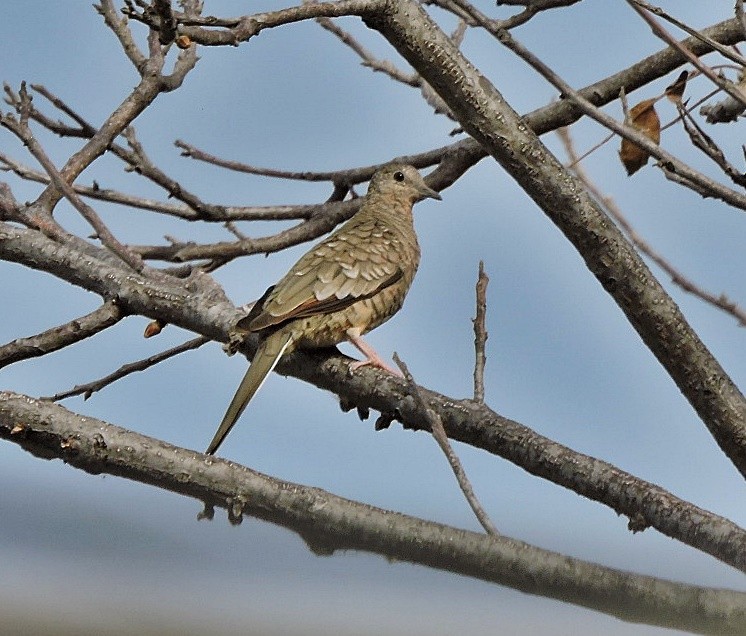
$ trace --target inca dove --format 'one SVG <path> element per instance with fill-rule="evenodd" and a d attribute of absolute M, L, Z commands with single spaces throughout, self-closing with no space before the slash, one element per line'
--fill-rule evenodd
<path fill-rule="evenodd" d="M 236 324 L 236 332 L 257 332 L 263 337 L 247 371 L 206 453 L 214 454 L 250 400 L 282 356 L 298 348 L 331 347 L 347 339 L 365 355 L 366 359 L 349 365 L 352 370 L 368 364 L 391 370 L 360 337 L 386 321 L 401 308 L 419 264 L 420 252 L 413 226 L 412 209 L 414 203 L 425 198 L 441 199 L 437 192 L 427 186 L 416 169 L 410 165 L 389 164 L 374 175 L 359 211 L 349 220 L 303 256 L 277 284 L 269 288 L 247 315 Z"/>

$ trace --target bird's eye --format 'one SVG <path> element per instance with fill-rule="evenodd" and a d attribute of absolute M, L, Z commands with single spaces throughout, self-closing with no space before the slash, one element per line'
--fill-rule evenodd
<path fill-rule="evenodd" d="M 393 174 L 394 179 L 399 182 L 400 182 L 404 181 L 405 177 L 403 172 L 399 171 L 398 171 Z"/>

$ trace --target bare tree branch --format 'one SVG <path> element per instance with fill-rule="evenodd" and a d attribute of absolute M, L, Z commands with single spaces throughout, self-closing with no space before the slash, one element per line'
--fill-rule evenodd
<path fill-rule="evenodd" d="M 486 362 L 486 343 L 488 336 L 485 324 L 486 320 L 486 311 L 487 307 L 486 294 L 489 278 L 484 270 L 484 262 L 480 261 L 479 266 L 478 279 L 476 285 L 476 315 L 473 321 L 473 326 L 475 338 L 474 398 L 475 402 L 484 403 L 485 390 L 484 387 L 484 373 Z"/>
<path fill-rule="evenodd" d="M 324 182 L 328 181 L 336 185 L 343 185 L 348 187 L 368 181 L 384 164 L 380 163 L 356 168 L 350 168 L 333 171 L 298 171 L 280 170 L 250 165 L 242 162 L 220 158 L 181 140 L 176 140 L 175 145 L 182 150 L 182 156 L 187 157 L 243 173 L 292 180 L 315 182 Z M 412 165 L 419 169 L 426 168 L 436 164 L 442 159 L 447 147 L 413 155 L 404 155 L 395 157 L 390 160 Z"/>
<path fill-rule="evenodd" d="M 667 176 L 700 193 L 746 209 L 746 196 L 700 175 L 632 129 L 606 116 L 597 108 L 660 77 L 692 58 L 701 66 L 698 57 L 744 39 L 742 2 L 737 2 L 735 18 L 676 43 L 669 35 L 670 47 L 580 91 L 575 91 L 504 31 L 548 9 L 573 4 L 579 0 L 517 0 L 501 3 L 526 7 L 508 20 L 494 20 L 466 0 L 432 0 L 459 18 L 458 30 L 449 37 L 412 0 L 345 0 L 316 3 L 235 18 L 203 17 L 199 0 L 181 0 L 178 12 L 169 0 L 126 0 L 123 20 L 110 0 L 102 0 L 97 9 L 140 75 L 139 83 L 103 123 L 94 125 L 43 87 L 31 86 L 51 103 L 53 118 L 33 107 L 24 87 L 18 95 L 6 87 L 7 100 L 21 116 L 5 121 L 47 171 L 47 175 L 0 154 L 0 167 L 46 186 L 34 202 L 20 205 L 7 185 L 0 183 L 0 258 L 43 272 L 100 295 L 105 305 L 88 316 L 0 347 L 0 366 L 67 346 L 134 314 L 151 317 L 155 331 L 170 323 L 199 334 L 187 343 L 125 366 L 110 375 L 52 398 L 94 393 L 115 380 L 213 340 L 227 343 L 241 314 L 207 273 L 239 256 L 274 251 L 320 236 L 357 211 L 355 186 L 368 180 L 378 165 L 322 173 L 274 170 L 222 159 L 177 140 L 184 155 L 224 168 L 276 178 L 331 182 L 331 193 L 325 203 L 293 206 L 230 206 L 206 202 L 150 160 L 131 123 L 163 93 L 177 89 L 197 61 L 197 45 L 234 46 L 267 29 L 315 18 L 372 67 L 422 91 L 429 104 L 454 116 L 471 138 L 403 158 L 418 167 L 438 166 L 427 177 L 430 186 L 444 190 L 484 157 L 492 155 L 561 229 L 689 400 L 731 462 L 746 475 L 746 401 L 629 244 L 578 180 L 569 176 L 535 136 L 589 115 L 658 157 Z M 745 595 L 736 592 L 692 587 L 620 572 L 550 553 L 504 537 L 486 537 L 341 499 L 319 490 L 275 480 L 240 466 L 168 445 L 21 395 L 0 391 L 0 435 L 45 458 L 58 457 L 83 470 L 119 475 L 200 499 L 206 507 L 225 506 L 232 522 L 248 513 L 295 530 L 320 554 L 351 547 L 459 573 L 593 608 L 626 619 L 709 633 L 746 632 Z M 494 412 L 484 402 L 486 275 L 480 262 L 475 330 L 474 400 L 458 400 L 418 387 L 402 363 L 408 382 L 366 368 L 350 375 L 348 358 L 325 351 L 296 351 L 277 368 L 337 394 L 343 403 L 362 414 L 378 409 L 385 424 L 399 419 L 406 428 L 431 431 L 445 453 L 472 508 L 488 534 L 497 532 L 477 500 L 447 436 L 505 458 L 535 475 L 598 502 L 627 517 L 633 533 L 650 527 L 746 573 L 746 532 L 735 523 L 685 501 L 606 462 L 578 453 Z M 541 71 L 562 93 L 562 100 L 519 118 L 496 90 L 458 51 L 467 24 L 487 31 Z M 230 240 L 203 245 L 167 236 L 165 245 L 123 246 L 81 196 L 168 214 L 184 220 L 224 224 Z M 128 171 L 139 173 L 180 203 L 164 203 L 74 181 L 105 152 L 118 157 Z M 383 35 L 417 72 L 411 76 L 376 58 L 329 18 L 355 15 Z M 52 216 L 63 195 L 92 224 L 105 248 L 66 232 Z M 74 141 L 79 150 L 58 170 L 32 133 L 27 120 Z M 691 138 L 737 185 L 740 177 L 714 142 L 690 119 L 683 119 Z M 257 239 L 234 224 L 235 220 L 300 219 L 298 225 Z M 145 267 L 142 258 L 190 263 L 164 272 Z M 259 337 L 252 333 L 239 347 L 245 356 L 254 353 Z M 136 43 L 129 26 L 147 31 L 144 51 Z"/>
<path fill-rule="evenodd" d="M 504 20 L 489 20 L 495 28 L 504 29 L 511 29 L 524 24 L 535 16 L 544 11 L 556 8 L 571 6 L 581 0 L 497 0 L 496 5 L 523 6 L 524 10 Z M 473 17 L 479 13 L 472 4 L 464 0 L 428 0 L 422 4 L 434 4 L 452 13 L 461 19 L 465 20 L 470 26 L 475 26 L 480 22 Z"/>
<path fill-rule="evenodd" d="M 139 256 L 126 248 L 111 232 L 92 208 L 82 201 L 75 191 L 64 179 L 33 135 L 27 123 L 30 100 L 24 83 L 21 88 L 20 97 L 19 120 L 9 115 L 0 116 L 0 124 L 12 132 L 20 139 L 49 175 L 51 182 L 59 191 L 85 219 L 95 231 L 97 236 L 109 249 L 134 270 L 139 272 L 143 270 L 144 264 Z"/>
<path fill-rule="evenodd" d="M 654 34 L 673 47 L 678 49 L 697 69 L 717 86 L 731 97 L 746 106 L 746 99 L 733 84 L 733 83 L 719 76 L 712 69 L 684 47 L 653 18 L 651 14 L 651 8 L 645 3 L 638 0 L 627 0 L 628 4 L 636 11 L 651 28 Z M 738 63 L 743 64 L 743 59 Z"/>
<path fill-rule="evenodd" d="M 0 347 L 0 369 L 16 362 L 34 357 L 38 357 L 56 351 L 94 335 L 119 322 L 124 317 L 114 301 L 109 301 L 91 313 L 33 336 L 16 339 Z"/>
<path fill-rule="evenodd" d="M 486 406 L 470 400 L 460 400 L 425 391 L 428 402 L 441 419 L 449 437 L 503 457 L 530 472 L 607 506 L 635 521 L 635 527 L 649 526 L 746 572 L 746 532 L 735 524 L 678 498 L 661 488 L 638 478 L 608 463 L 574 451 L 542 436 L 524 425 L 500 416 Z M 125 313 L 139 314 L 184 328 L 221 342 L 229 342 L 235 322 L 243 316 L 205 276 L 198 273 L 183 282 L 146 279 L 89 253 L 78 253 L 72 247 L 61 246 L 37 232 L 0 223 L 0 258 L 52 273 L 62 279 L 106 297 L 116 290 L 119 305 Z M 348 371 L 349 358 L 318 352 L 304 353 L 299 351 L 283 359 L 278 366 L 278 372 L 294 376 L 342 396 L 345 403 L 394 415 L 408 428 L 422 430 L 426 417 L 408 395 L 404 381 L 388 374 L 363 368 L 350 375 Z M 251 335 L 242 342 L 241 352 L 249 357 L 255 352 L 257 338 Z"/>
<path fill-rule="evenodd" d="M 617 303 L 642 339 L 666 369 L 698 414 L 723 451 L 742 474 L 746 476 L 746 400 L 732 380 L 686 321 L 679 309 L 621 233 L 574 179 L 511 108 L 493 85 L 468 62 L 418 5 L 408 1 L 399 3 L 388 2 L 385 11 L 365 20 L 369 26 L 381 32 L 442 96 L 463 126 L 525 190 L 576 247 L 595 276 Z M 569 95 L 580 105 L 585 101 L 567 86 Z M 657 152 L 657 147 L 641 134 L 635 134 L 635 144 L 640 136 Z M 454 74 L 464 79 L 453 82 Z"/>
<path fill-rule="evenodd" d="M 76 386 L 69 390 L 61 392 L 49 397 L 42 397 L 43 400 L 57 401 L 83 394 L 85 400 L 89 399 L 92 394 L 121 379 L 133 373 L 149 369 L 157 364 L 187 351 L 194 350 L 209 342 L 208 338 L 198 337 L 162 352 L 132 363 L 125 364 L 114 372 L 100 379 Z"/>
<path fill-rule="evenodd" d="M 185 76 L 194 66 L 197 60 L 195 47 L 180 52 L 172 74 L 167 76 L 161 74 L 165 59 L 156 36 L 149 37 L 150 56 L 145 58 L 138 52 L 126 25 L 117 15 L 111 0 L 102 0 L 97 8 L 104 17 L 106 23 L 115 33 L 140 73 L 142 80 L 82 148 L 71 156 L 59 172 L 62 178 L 68 183 L 72 183 L 86 167 L 105 152 L 110 145 L 161 92 L 174 90 L 181 85 Z M 42 209 L 51 211 L 60 199 L 63 194 L 50 184 L 37 200 L 36 205 Z"/>
<path fill-rule="evenodd" d="M 325 17 L 316 18 L 316 22 L 323 28 L 334 35 L 344 44 L 356 53 L 362 61 L 363 65 L 375 71 L 384 73 L 396 81 L 412 87 L 420 88 L 420 79 L 418 75 L 414 73 L 405 73 L 401 71 L 391 62 L 387 60 L 379 60 L 348 33 L 335 24 L 333 20 Z"/>
<path fill-rule="evenodd" d="M 174 15 L 180 24 L 179 32 L 189 38 L 192 42 L 206 46 L 235 46 L 257 35 L 263 30 L 297 22 L 322 17 L 338 17 L 365 14 L 378 8 L 379 0 L 340 0 L 333 2 L 309 3 L 276 11 L 243 16 L 239 18 L 221 20 L 208 18 L 201 20 L 175 12 Z M 124 12 L 130 19 L 138 21 L 157 29 L 158 23 L 149 12 L 139 11 L 130 3 Z"/>
<path fill-rule="evenodd" d="M 699 149 L 717 165 L 723 172 L 727 176 L 737 185 L 742 187 L 746 187 L 746 175 L 735 168 L 727 159 L 724 152 L 714 141 L 696 122 L 688 110 L 684 109 L 682 105 L 677 103 L 677 108 L 680 115 L 680 118 L 693 145 Z"/>
<path fill-rule="evenodd" d="M 332 202 L 318 206 L 306 220 L 288 229 L 266 237 L 256 238 L 247 238 L 235 241 L 201 245 L 192 243 L 175 243 L 171 245 L 131 246 L 131 249 L 146 259 L 157 259 L 175 262 L 183 262 L 201 259 L 231 259 L 241 256 L 261 253 L 266 254 L 274 252 L 311 240 L 329 232 L 340 223 L 348 219 L 356 212 L 360 205 L 359 200 L 350 200 L 342 202 Z"/>
<path fill-rule="evenodd" d="M 122 19 L 113 4 L 112 0 L 102 0 L 100 3 L 93 6 L 104 19 L 106 25 L 109 27 L 119 40 L 123 50 L 138 71 L 141 72 L 145 65 L 147 60 L 145 56 L 139 49 L 134 41 L 132 34 L 127 25 L 126 20 Z"/>
<path fill-rule="evenodd" d="M 698 286 L 685 276 L 658 253 L 638 234 L 610 197 L 604 195 L 590 178 L 580 164 L 568 128 L 559 130 L 558 134 L 569 157 L 572 171 L 583 183 L 588 190 L 620 226 L 636 248 L 649 257 L 670 276 L 672 281 L 686 291 L 695 295 L 705 301 L 735 317 L 741 326 L 746 326 L 746 312 L 724 294 L 716 296 Z"/>
<path fill-rule="evenodd" d="M 409 391 L 416 401 L 420 409 L 425 413 L 428 425 L 434 438 L 447 458 L 461 490 L 479 522 L 488 534 L 495 535 L 500 534 L 476 496 L 462 464 L 450 443 L 442 423 L 436 412 L 428 406 L 426 399 L 415 382 L 405 363 L 399 358 L 398 354 L 394 353 L 393 359 L 403 374 L 408 386 Z"/>
<path fill-rule="evenodd" d="M 653 6 L 643 0 L 632 0 L 634 4 L 650 13 L 662 18 L 681 29 L 693 37 L 708 45 L 727 59 L 729 59 L 742 67 L 746 65 L 746 59 L 737 52 L 730 48 L 723 46 L 718 42 L 706 36 L 703 32 L 693 28 L 680 21 L 669 14 L 659 7 Z M 688 52 L 687 46 L 676 46 L 673 41 L 665 40 L 670 44 L 686 55 L 685 51 Z"/>
<path fill-rule="evenodd" d="M 11 440 L 37 456 L 48 458 L 59 457 L 70 465 L 91 473 L 121 476 L 203 501 L 210 507 L 225 507 L 236 522 L 247 514 L 295 530 L 316 554 L 354 549 L 461 574 L 591 608 L 629 621 L 650 623 L 709 634 L 740 634 L 746 627 L 746 594 L 729 590 L 695 587 L 607 568 L 541 549 L 507 537 L 474 533 L 344 499 L 317 488 L 281 481 L 234 463 L 173 446 L 90 417 L 79 416 L 58 405 L 37 401 L 19 394 L 0 391 L 0 437 Z"/>

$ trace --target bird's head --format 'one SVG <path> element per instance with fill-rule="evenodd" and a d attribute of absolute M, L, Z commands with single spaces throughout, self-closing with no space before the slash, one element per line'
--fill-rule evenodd
<path fill-rule="evenodd" d="M 371 179 L 368 191 L 369 194 L 380 194 L 391 197 L 406 199 L 412 203 L 427 198 L 441 200 L 440 194 L 428 186 L 416 168 L 410 165 L 393 163 L 385 166 L 376 172 Z"/>

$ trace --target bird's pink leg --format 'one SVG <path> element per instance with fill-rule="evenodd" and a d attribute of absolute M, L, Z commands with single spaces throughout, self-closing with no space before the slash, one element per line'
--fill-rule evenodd
<path fill-rule="evenodd" d="M 394 369 L 383 360 L 372 347 L 363 340 L 358 329 L 348 329 L 347 334 L 348 339 L 367 359 L 360 361 L 356 361 L 350 364 L 350 371 L 354 371 L 361 367 L 370 365 L 371 366 L 385 370 L 399 377 L 404 377 L 398 369 Z"/>

